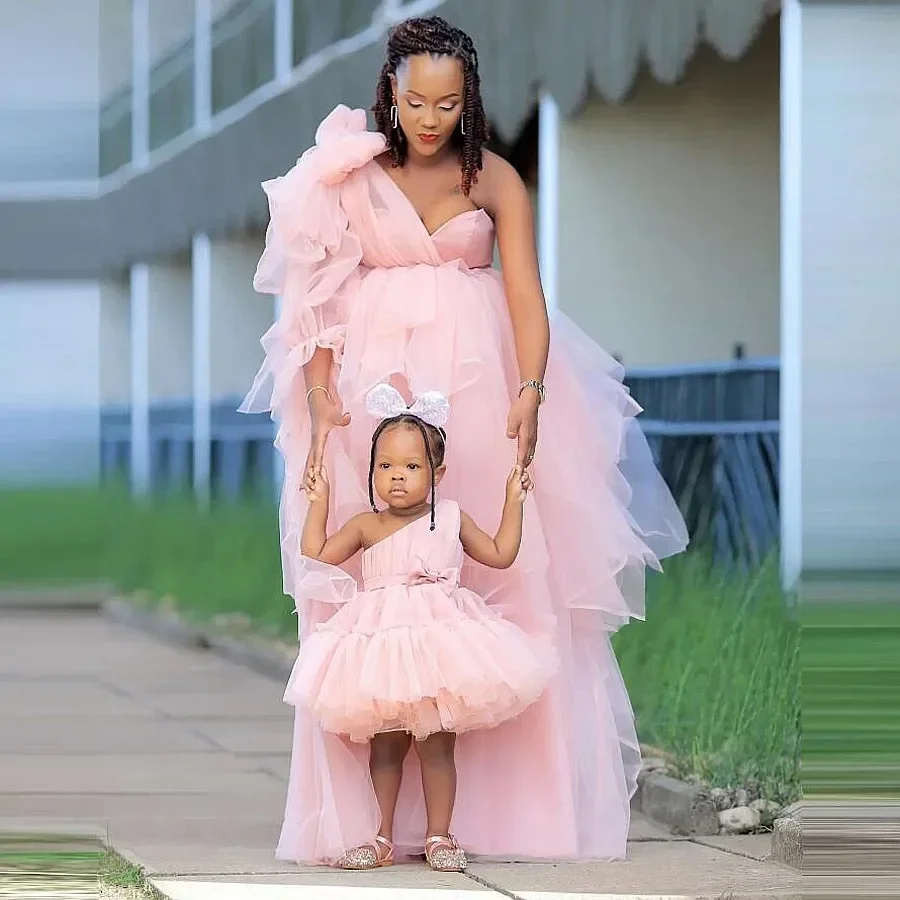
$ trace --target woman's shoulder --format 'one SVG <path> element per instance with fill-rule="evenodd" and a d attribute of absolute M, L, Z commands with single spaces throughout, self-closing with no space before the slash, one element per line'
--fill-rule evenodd
<path fill-rule="evenodd" d="M 483 150 L 482 167 L 471 193 L 472 201 L 493 214 L 511 198 L 515 199 L 523 194 L 527 194 L 527 189 L 522 178 L 514 166 L 500 155 L 490 150 Z"/>

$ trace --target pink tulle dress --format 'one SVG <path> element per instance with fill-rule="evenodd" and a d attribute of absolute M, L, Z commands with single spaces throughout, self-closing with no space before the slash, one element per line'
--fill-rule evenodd
<path fill-rule="evenodd" d="M 487 605 L 481 597 L 458 584 L 463 561 L 459 506 L 448 499 L 436 504 L 435 531 L 429 530 L 430 516 L 418 519 L 364 551 L 362 561 L 364 588 L 304 640 L 285 692 L 285 701 L 309 709 L 325 730 L 363 743 L 380 732 L 401 730 L 421 740 L 438 731 L 464 732 L 493 727 L 518 715 L 540 697 L 558 667 L 550 633 L 528 635 Z"/>
<path fill-rule="evenodd" d="M 285 466 L 280 515 L 284 588 L 297 604 L 300 645 L 325 668 L 301 664 L 288 693 L 313 702 L 314 673 L 339 667 L 340 629 L 364 620 L 359 591 L 366 575 L 396 570 L 382 555 L 399 550 L 412 533 L 337 568 L 301 556 L 300 536 L 308 504 L 301 484 L 311 436 L 303 368 L 319 346 L 334 353 L 332 384 L 353 420 L 329 435 L 325 461 L 331 480 L 330 522 L 340 523 L 368 509 L 368 467 L 373 421 L 366 411 L 366 394 L 376 383 L 391 382 L 409 398 L 437 390 L 450 400 L 446 470 L 438 497 L 451 498 L 487 531 L 497 526 L 507 476 L 516 460 L 516 443 L 506 437 L 506 419 L 521 382 L 502 275 L 492 267 L 495 233 L 487 211 L 463 212 L 430 234 L 406 196 L 375 158 L 385 150 L 384 136 L 367 130 L 365 111 L 339 106 L 320 124 L 315 141 L 286 175 L 264 183 L 271 218 L 254 285 L 260 291 L 281 295 L 280 317 L 262 340 L 267 355 L 242 410 L 273 410 Z M 560 666 L 537 700 L 495 727 L 466 729 L 457 740 L 458 787 L 452 829 L 469 854 L 510 858 L 620 858 L 625 854 L 630 805 L 641 761 L 632 710 L 610 643 L 610 633 L 644 613 L 644 572 L 688 544 L 684 522 L 656 467 L 635 417 L 641 410 L 623 385 L 621 367 L 562 314 L 554 314 L 534 474 L 535 489 L 526 500 L 522 547 L 515 565 L 503 571 L 463 561 L 458 582 L 539 646 L 550 635 Z M 381 723 L 381 714 L 358 704 L 359 721 L 323 723 L 335 710 L 297 705 L 285 815 L 276 855 L 285 861 L 326 862 L 372 839 L 380 823 L 368 768 L 368 747 L 339 732 L 349 729 L 360 737 Z M 394 836 L 397 849 L 421 852 L 427 822 L 416 756 L 410 753 L 395 816 Z M 532 689 L 510 671 L 507 699 L 524 706 Z M 487 685 L 483 697 L 462 694 L 473 709 L 493 704 Z M 504 671 L 517 665 L 517 650 L 496 660 Z M 318 701 L 330 706 L 339 678 Z M 445 669 L 450 677 L 461 673 L 454 662 Z M 622 302 L 599 294 L 594 303 Z"/>

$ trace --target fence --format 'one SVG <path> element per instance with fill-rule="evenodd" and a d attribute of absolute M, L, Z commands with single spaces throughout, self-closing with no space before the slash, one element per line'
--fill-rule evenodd
<path fill-rule="evenodd" d="M 644 407 L 641 424 L 661 471 L 670 486 L 687 521 L 693 544 L 709 545 L 719 563 L 731 562 L 746 567 L 756 566 L 778 546 L 780 526 L 779 507 L 779 364 L 777 360 L 739 361 L 713 366 L 684 366 L 668 370 L 631 370 L 626 380 L 638 402 Z"/>
<path fill-rule="evenodd" d="M 777 360 L 741 361 L 714 366 L 686 366 L 665 370 L 631 370 L 625 380 L 645 413 L 639 418 L 656 460 L 687 521 L 693 543 L 711 547 L 718 561 L 753 567 L 777 547 L 779 532 L 779 365 Z M 232 501 L 243 496 L 275 493 L 274 425 L 267 416 L 236 413 L 237 398 L 221 400 L 213 407 L 211 432 L 213 493 Z M 150 412 L 151 482 L 153 491 L 183 490 L 192 480 L 192 410 L 189 403 L 154 404 Z M 130 452 L 130 411 L 126 406 L 104 409 L 101 421 L 101 464 L 104 474 L 128 475 Z"/>

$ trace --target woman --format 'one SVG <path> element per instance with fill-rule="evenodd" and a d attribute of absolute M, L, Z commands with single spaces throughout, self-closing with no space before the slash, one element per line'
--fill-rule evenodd
<path fill-rule="evenodd" d="M 371 386 L 389 380 L 410 399 L 433 389 L 450 399 L 446 475 L 440 489 L 486 524 L 497 515 L 496 487 L 516 462 L 530 468 L 535 488 L 526 506 L 522 551 L 514 567 L 502 572 L 467 563 L 461 580 L 528 633 L 552 628 L 563 669 L 543 698 L 511 722 L 457 739 L 458 790 L 453 829 L 472 854 L 518 857 L 623 857 L 640 756 L 630 707 L 608 636 L 631 617 L 643 617 L 643 570 L 687 545 L 684 524 L 633 418 L 640 410 L 622 385 L 619 366 L 562 315 L 550 328 L 537 267 L 532 211 L 525 186 L 511 165 L 483 148 L 488 136 L 472 39 L 438 17 L 406 20 L 391 33 L 377 92 L 375 133 L 366 130 L 364 112 L 339 107 L 321 124 L 314 145 L 284 177 L 264 183 L 272 216 L 254 287 L 282 296 L 281 318 L 262 340 L 268 356 L 242 410 L 272 409 L 280 420 L 277 444 L 286 462 L 280 521 L 285 589 L 297 602 L 301 639 L 352 593 L 359 563 L 337 570 L 300 556 L 299 540 L 307 502 L 301 487 L 325 463 L 329 476 L 333 521 L 343 521 L 368 508 L 367 478 L 372 424 L 364 409 Z M 302 710 L 297 712 L 285 819 L 277 857 L 301 861 L 335 860 L 352 847 L 370 845 L 379 826 L 365 751 L 321 730 Z M 393 827 L 397 847 L 420 852 L 425 813 L 417 778 L 405 776 Z M 491 269 L 495 238 L 503 275 Z M 271 398 L 262 398 L 263 381 L 274 379 Z"/>

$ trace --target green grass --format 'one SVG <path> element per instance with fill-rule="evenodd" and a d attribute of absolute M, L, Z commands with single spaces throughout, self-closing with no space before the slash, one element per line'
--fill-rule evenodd
<path fill-rule="evenodd" d="M 33 897 L 49 896 L 96 897 L 98 881 L 110 888 L 118 889 L 122 896 L 143 900 L 163 900 L 162 895 L 148 882 L 142 869 L 96 839 L 77 835 L 35 834 L 4 834 L 0 835 L 0 896 Z"/>
<path fill-rule="evenodd" d="M 713 569 L 701 554 L 686 554 L 667 563 L 665 576 L 654 576 L 649 581 L 647 622 L 632 623 L 615 636 L 614 644 L 633 703 L 642 740 L 668 750 L 679 758 L 683 774 L 693 773 L 714 786 L 738 786 L 757 781 L 765 796 L 786 803 L 799 797 L 800 710 L 799 691 L 799 628 L 781 589 L 774 560 L 749 577 L 729 576 Z"/>
<path fill-rule="evenodd" d="M 222 613 L 246 613 L 262 629 L 296 635 L 296 622 L 289 599 L 282 594 L 277 511 L 272 503 L 216 505 L 213 516 L 200 513 L 189 496 L 156 497 L 152 503 L 134 503 L 121 487 L 98 491 L 0 491 L 0 584 L 51 584 L 101 580 L 115 583 L 123 592 L 146 591 L 155 598 L 171 597 L 184 612 L 201 620 Z"/>
<path fill-rule="evenodd" d="M 728 786 L 758 781 L 769 798 L 788 802 L 799 795 L 799 631 L 779 584 L 774 563 L 749 577 L 727 577 L 709 566 L 702 555 L 694 552 L 668 562 L 665 575 L 649 579 L 647 622 L 630 624 L 615 636 L 615 646 L 636 713 L 641 740 L 669 750 L 678 757 L 683 774 L 694 773 L 713 785 Z M 151 599 L 169 597 L 183 613 L 201 620 L 220 614 L 245 613 L 256 627 L 289 637 L 297 634 L 291 601 L 282 595 L 276 507 L 269 503 L 215 506 L 213 515 L 204 515 L 185 497 L 155 498 L 152 504 L 134 504 L 123 489 L 102 491 L 0 492 L 0 582 L 31 583 L 109 580 L 125 591 L 146 591 Z"/>

